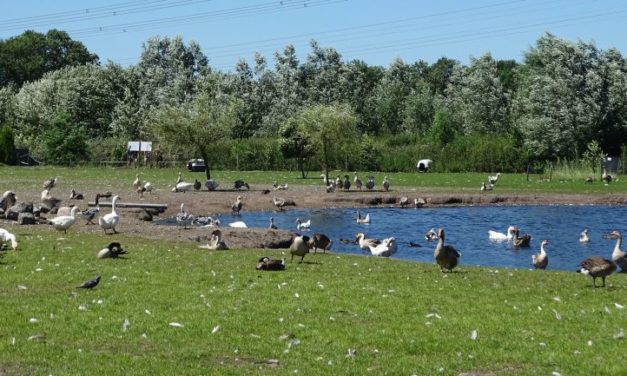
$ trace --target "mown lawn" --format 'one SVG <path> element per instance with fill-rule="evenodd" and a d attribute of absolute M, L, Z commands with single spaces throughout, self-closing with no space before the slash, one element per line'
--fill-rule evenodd
<path fill-rule="evenodd" d="M 210 252 L 196 248 L 194 244 L 153 241 L 119 235 L 115 237 L 130 252 L 125 259 L 96 259 L 95 254 L 114 237 L 72 232 L 64 237 L 50 228 L 15 227 L 21 249 L 7 253 L 0 261 L 0 374 L 59 375 L 132 375 L 285 374 L 322 375 L 330 374 L 453 375 L 468 372 L 473 375 L 550 375 L 553 371 L 563 375 L 625 374 L 627 367 L 620 355 L 624 351 L 627 322 L 627 274 L 610 275 L 607 288 L 591 288 L 591 279 L 573 272 L 539 271 L 461 267 L 454 273 L 443 275 L 435 265 L 371 257 L 330 254 L 307 255 L 303 264 L 289 263 L 284 272 L 258 272 L 254 267 L 259 256 L 286 257 L 281 251 L 257 250 L 235 250 Z M 102 281 L 94 290 L 79 290 L 76 285 L 101 274 Z"/>

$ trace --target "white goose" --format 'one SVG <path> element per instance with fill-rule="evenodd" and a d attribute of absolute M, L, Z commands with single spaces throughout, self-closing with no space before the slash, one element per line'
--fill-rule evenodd
<path fill-rule="evenodd" d="M 191 190 L 193 187 L 193 183 L 187 182 L 179 182 L 172 188 L 172 192 L 184 192 L 184 193 Z"/>
<path fill-rule="evenodd" d="M 579 240 L 580 243 L 588 243 L 590 240 L 588 233 L 588 229 L 587 228 L 583 230 L 580 235 Z"/>
<path fill-rule="evenodd" d="M 365 250 L 370 250 L 370 247 L 375 247 L 381 243 L 381 241 L 377 239 L 371 238 L 365 238 L 365 234 L 361 232 L 357 234 L 356 239 L 359 245 L 360 249 Z"/>
<path fill-rule="evenodd" d="M 395 253 L 396 253 L 397 249 L 396 241 L 394 237 L 390 237 L 385 239 L 381 241 L 381 243 L 375 246 L 369 246 L 370 251 L 373 256 L 385 257 L 389 257 Z"/>
<path fill-rule="evenodd" d="M 76 219 L 75 216 L 79 206 L 73 206 L 69 216 L 58 216 L 50 219 L 49 222 L 56 230 L 63 231 L 67 234 L 67 229 L 71 227 L 75 222 Z"/>
<path fill-rule="evenodd" d="M 620 267 L 623 272 L 627 272 L 627 253 L 622 250 L 621 247 L 622 237 L 620 231 L 616 230 L 612 232 L 612 235 L 616 236 L 616 243 L 612 255 L 612 261 L 619 267 Z"/>
<path fill-rule="evenodd" d="M 18 246 L 18 243 L 15 235 L 11 233 L 7 230 L 0 228 L 0 248 L 1 250 L 4 245 L 4 243 L 9 242 L 11 242 L 11 246 L 13 250 L 16 250 Z"/>
<path fill-rule="evenodd" d="M 509 241 L 513 239 L 516 230 L 515 226 L 509 226 L 507 229 L 507 233 L 501 233 L 496 231 L 490 230 L 488 232 L 489 236 L 489 240 L 496 241 Z"/>
<path fill-rule="evenodd" d="M 118 195 L 113 197 L 111 205 L 112 211 L 104 216 L 99 217 L 99 224 L 106 234 L 108 229 L 112 229 L 114 233 L 117 233 L 115 227 L 119 222 L 119 216 L 116 210 L 116 204 L 119 199 Z"/>
<path fill-rule="evenodd" d="M 311 220 L 307 220 L 306 222 L 302 222 L 299 217 L 296 219 L 297 227 L 297 231 L 301 231 L 310 230 L 311 222 Z"/>
<path fill-rule="evenodd" d="M 367 213 L 365 217 L 362 217 L 359 211 L 357 213 L 357 217 L 356 222 L 359 224 L 370 224 L 371 221 L 369 213 Z"/>
<path fill-rule="evenodd" d="M 545 250 L 545 245 L 548 244 L 548 240 L 543 240 L 541 243 L 540 253 L 532 255 L 532 265 L 537 269 L 546 269 L 546 268 L 548 264 L 548 258 L 547 254 Z"/>

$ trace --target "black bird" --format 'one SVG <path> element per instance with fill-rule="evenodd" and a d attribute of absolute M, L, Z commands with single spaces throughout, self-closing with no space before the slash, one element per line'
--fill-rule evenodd
<path fill-rule="evenodd" d="M 238 190 L 243 188 L 245 187 L 248 191 L 250 188 L 249 184 L 241 180 L 236 180 L 234 183 L 234 189 L 238 189 Z"/>
<path fill-rule="evenodd" d="M 95 279 L 84 282 L 83 284 L 77 287 L 78 288 L 92 289 L 92 288 L 96 287 L 99 283 L 101 278 L 100 276 L 97 276 Z"/>
<path fill-rule="evenodd" d="M 202 187 L 201 183 L 196 178 L 193 186 L 196 191 L 199 191 Z"/>
<path fill-rule="evenodd" d="M 97 255 L 97 258 L 117 258 L 121 256 L 122 255 L 127 253 L 128 252 L 124 250 L 119 242 L 111 242 L 108 246 L 99 251 Z"/>

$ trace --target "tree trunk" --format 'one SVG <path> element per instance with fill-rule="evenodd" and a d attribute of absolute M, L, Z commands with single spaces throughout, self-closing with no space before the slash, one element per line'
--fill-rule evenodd
<path fill-rule="evenodd" d="M 206 179 L 209 180 L 211 179 L 210 170 L 209 166 L 208 153 L 203 150 L 201 150 L 200 153 L 205 163 L 206 168 L 205 173 L 206 171 Z"/>

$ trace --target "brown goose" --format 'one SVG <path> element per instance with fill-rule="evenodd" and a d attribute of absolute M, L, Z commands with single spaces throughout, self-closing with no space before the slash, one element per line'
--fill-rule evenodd
<path fill-rule="evenodd" d="M 548 257 L 545 250 L 545 245 L 548 244 L 548 240 L 543 240 L 541 243 L 540 252 L 537 254 L 532 255 L 532 265 L 537 269 L 546 269 L 546 268 L 548 264 Z"/>
<path fill-rule="evenodd" d="M 317 249 L 322 249 L 323 253 L 330 248 L 332 242 L 326 235 L 319 233 L 315 233 L 309 241 L 309 246 L 310 250 L 313 249 L 315 254 L 317 251 Z"/>
<path fill-rule="evenodd" d="M 622 250 L 621 247 L 622 237 L 620 231 L 616 230 L 612 232 L 612 235 L 616 237 L 616 243 L 612 253 L 612 260 L 616 265 L 620 267 L 622 272 L 627 272 L 627 253 Z"/>
<path fill-rule="evenodd" d="M 280 260 L 275 259 L 271 259 L 267 257 L 261 257 L 258 262 L 256 266 L 257 271 L 258 270 L 267 270 L 271 271 L 284 270 L 285 268 L 285 261 L 284 259 Z"/>
<path fill-rule="evenodd" d="M 291 260 L 292 262 L 294 256 L 301 256 L 301 264 L 303 261 L 305 256 L 309 251 L 309 237 L 296 234 L 294 237 L 290 246 Z"/>
<path fill-rule="evenodd" d="M 513 239 L 512 239 L 514 247 L 522 247 L 526 248 L 530 247 L 530 242 L 532 238 L 529 234 L 525 234 L 521 236 L 520 235 L 520 230 L 517 228 L 515 231 L 515 235 Z"/>
<path fill-rule="evenodd" d="M 439 239 L 434 252 L 434 256 L 437 262 L 440 267 L 442 272 L 451 272 L 458 264 L 461 253 L 456 250 L 453 246 L 449 245 L 444 245 L 445 236 L 444 229 L 440 228 L 438 231 L 438 235 Z"/>
<path fill-rule="evenodd" d="M 605 287 L 605 278 L 611 274 L 616 270 L 616 265 L 611 261 L 603 258 L 599 256 L 593 256 L 584 260 L 580 265 L 581 267 L 578 272 L 589 275 L 593 278 L 593 287 L 596 287 L 596 278 L 601 277 L 603 281 L 602 287 Z"/>

